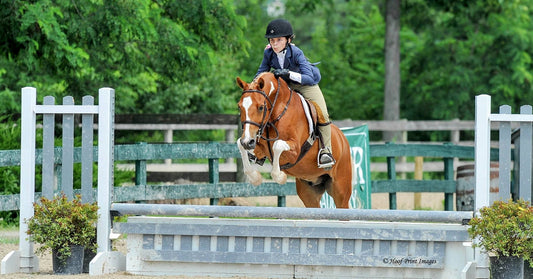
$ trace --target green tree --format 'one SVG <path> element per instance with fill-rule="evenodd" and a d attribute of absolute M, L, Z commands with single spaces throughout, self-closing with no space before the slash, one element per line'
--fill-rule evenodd
<path fill-rule="evenodd" d="M 400 32 L 401 56 L 401 118 L 413 119 L 474 119 L 474 96 L 478 94 L 491 94 L 495 105 L 509 104 L 517 111 L 520 105 L 533 103 L 531 91 L 533 27 L 530 0 L 496 1 L 437 1 L 410 0 L 401 2 L 401 28 Z M 333 119 L 351 118 L 356 119 L 382 119 L 383 101 L 384 65 L 383 46 L 385 23 L 385 1 L 346 1 L 334 0 L 323 3 L 307 0 L 287 2 L 289 12 L 286 17 L 291 18 L 296 26 L 303 25 L 305 35 L 311 33 L 311 38 L 297 39 L 312 60 L 322 62 L 319 66 L 323 76 L 321 83 Z"/>
<path fill-rule="evenodd" d="M 304 22 L 295 21 L 296 28 L 311 38 L 303 41 L 303 48 L 306 54 L 313 62 L 320 61 L 319 67 L 322 75 L 321 88 L 324 93 L 332 119 L 381 119 L 383 109 L 384 71 L 383 56 L 385 28 L 385 22 L 378 6 L 366 1 L 330 1 L 328 5 L 316 7 L 311 14 L 307 14 Z M 297 34 L 297 44 L 301 41 Z"/>
<path fill-rule="evenodd" d="M 330 116 L 334 119 L 350 118 L 355 119 L 374 119 L 381 116 L 383 107 L 383 86 L 384 74 L 383 61 L 384 20 L 379 11 L 378 7 L 365 1 L 346 1 L 334 0 L 317 2 L 305 0 L 291 1 L 285 1 L 285 14 L 277 16 L 269 16 L 266 12 L 271 1 L 259 0 L 236 1 L 238 14 L 244 14 L 247 20 L 248 39 L 251 43 L 249 54 L 242 57 L 241 73 L 247 81 L 253 78 L 261 61 L 264 48 L 267 42 L 264 38 L 264 34 L 266 26 L 270 20 L 280 17 L 288 19 L 292 23 L 295 35 L 294 43 L 300 47 L 311 62 L 320 62 L 319 67 L 322 74 L 320 85 L 326 99 Z M 252 9 L 257 5 L 262 9 Z"/>
<path fill-rule="evenodd" d="M 267 23 L 274 18 L 269 17 L 266 11 L 268 6 L 269 1 L 265 0 L 235 0 L 236 10 L 237 13 L 244 16 L 246 20 L 246 39 L 249 43 L 249 47 L 247 51 L 238 53 L 236 59 L 239 69 L 238 75 L 245 81 L 250 81 L 254 78 L 263 57 L 264 49 L 268 42 L 264 37 Z M 235 85 L 235 91 L 239 88 Z M 234 76 L 233 80 L 235 84 L 235 78 Z M 239 100 L 237 99 L 235 103 Z"/>
<path fill-rule="evenodd" d="M 402 7 L 406 22 L 423 42 L 423 47 L 414 49 L 415 53 L 402 77 L 406 82 L 402 82 L 402 116 L 409 119 L 474 119 L 474 96 L 480 94 L 491 94 L 495 105 L 508 104 L 517 112 L 520 105 L 533 103 L 531 86 L 533 69 L 531 60 L 533 39 L 533 25 L 531 7 L 532 1 L 430 1 L 412 0 Z"/>
<path fill-rule="evenodd" d="M 98 88 L 107 86 L 115 88 L 117 93 L 116 108 L 118 113 L 156 113 L 223 112 L 229 109 L 227 102 L 221 102 L 231 91 L 233 82 L 227 79 L 227 75 L 236 75 L 236 65 L 228 59 L 236 52 L 245 51 L 248 44 L 244 37 L 245 19 L 235 13 L 232 1 L 224 0 L 184 1 L 158 0 L 88 1 L 75 2 L 64 0 L 39 0 L 30 2 L 18 0 L 0 0 L 1 27 L 0 48 L 0 96 L 5 100 L 0 107 L 1 112 L 17 112 L 21 87 L 32 86 L 38 88 L 39 97 L 50 94 L 59 98 L 71 94 L 79 99 L 83 94 L 95 95 Z"/>

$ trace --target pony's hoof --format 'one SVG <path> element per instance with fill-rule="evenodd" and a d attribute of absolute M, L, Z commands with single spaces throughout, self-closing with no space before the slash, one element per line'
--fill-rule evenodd
<path fill-rule="evenodd" d="M 248 178 L 251 184 L 255 186 L 257 186 L 261 184 L 262 182 L 262 178 L 261 174 L 257 171 L 255 171 L 249 174 L 248 173 Z"/>
<path fill-rule="evenodd" d="M 271 173 L 272 177 L 276 183 L 281 184 L 285 184 L 287 180 L 287 175 L 283 172 L 278 172 L 274 173 L 275 172 Z"/>

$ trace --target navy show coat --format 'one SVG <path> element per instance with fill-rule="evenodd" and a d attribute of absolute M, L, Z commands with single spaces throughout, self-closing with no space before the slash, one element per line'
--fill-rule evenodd
<path fill-rule="evenodd" d="M 290 44 L 288 45 L 283 68 L 287 68 L 291 71 L 296 72 L 301 74 L 301 85 L 317 85 L 321 79 L 320 70 L 313 64 L 309 62 L 303 53 L 303 51 L 294 45 Z M 272 68 L 277 69 L 281 69 L 277 56 L 271 47 L 267 47 L 264 52 L 264 56 L 261 64 L 256 74 L 256 76 L 263 72 L 270 71 Z"/>

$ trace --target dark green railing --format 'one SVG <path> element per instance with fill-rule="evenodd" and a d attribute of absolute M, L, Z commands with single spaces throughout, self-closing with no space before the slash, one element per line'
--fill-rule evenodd
<path fill-rule="evenodd" d="M 139 201 L 171 199 L 210 198 L 213 205 L 219 198 L 238 197 L 278 196 L 278 206 L 285 206 L 285 197 L 289 195 L 296 195 L 296 189 L 293 181 L 283 185 L 272 182 L 264 183 L 256 187 L 246 183 L 235 182 L 221 183 L 219 179 L 219 159 L 240 158 L 239 152 L 235 143 L 210 142 L 212 143 L 133 144 L 129 145 L 115 145 L 114 158 L 116 162 L 131 161 L 135 162 L 135 186 L 114 187 L 114 201 Z M 445 210 L 453 210 L 453 195 L 456 190 L 456 183 L 454 179 L 454 158 L 474 160 L 474 148 L 449 144 L 440 145 L 424 144 L 375 144 L 370 146 L 370 154 L 371 158 L 385 157 L 387 164 L 387 180 L 372 180 L 372 193 L 389 193 L 389 205 L 391 209 L 396 209 L 396 192 L 440 192 L 445 194 Z M 208 159 L 209 169 L 209 182 L 200 184 L 147 185 L 147 162 L 165 159 Z M 442 159 L 444 163 L 444 180 L 424 180 L 396 179 L 396 160 L 400 157 L 415 157 L 418 156 Z M 0 167 L 16 166 L 20 164 L 20 150 L 0 151 Z M 0 211 L 19 210 L 19 195 L 0 195 Z M 61 148 L 55 148 L 55 164 L 61 164 Z M 75 148 L 74 162 L 80 162 L 81 148 Z M 491 160 L 498 160 L 497 150 L 491 150 Z M 41 152 L 37 149 L 36 156 L 36 163 L 41 162 Z M 95 147 L 94 158 L 96 162 L 98 153 Z"/>
<path fill-rule="evenodd" d="M 444 193 L 445 197 L 444 202 L 444 209 L 448 211 L 453 211 L 453 196 L 456 191 L 456 182 L 454 179 L 454 158 L 472 160 L 474 159 L 474 147 L 470 146 L 462 146 L 446 143 L 441 145 L 427 144 L 389 144 L 370 145 L 370 154 L 371 158 L 383 157 L 386 158 L 387 168 L 387 180 L 372 180 L 372 193 L 389 193 L 389 209 L 396 209 L 397 205 L 396 198 L 396 193 L 401 192 L 431 192 Z M 396 174 L 396 159 L 401 157 L 413 157 L 436 158 L 442 159 L 444 166 L 444 180 L 433 180 L 397 179 Z M 494 148 L 491 152 L 491 160 L 498 161 L 498 150 Z"/>

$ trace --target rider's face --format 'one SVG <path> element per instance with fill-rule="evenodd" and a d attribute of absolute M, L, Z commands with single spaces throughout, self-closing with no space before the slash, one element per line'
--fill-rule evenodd
<path fill-rule="evenodd" d="M 284 49 L 286 47 L 287 43 L 288 42 L 286 37 L 279 37 L 275 38 L 270 38 L 269 41 L 270 44 L 273 49 L 276 53 L 278 53 Z"/>

